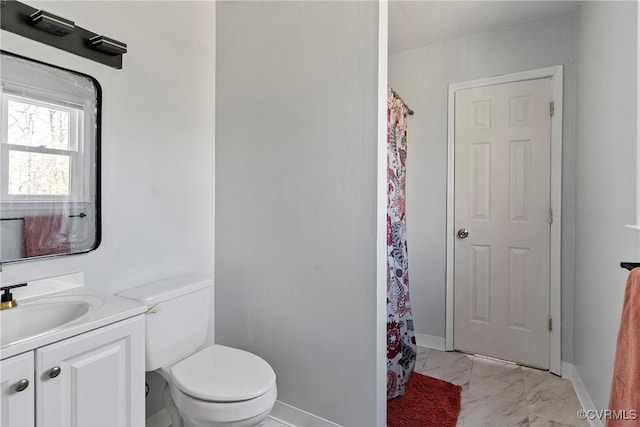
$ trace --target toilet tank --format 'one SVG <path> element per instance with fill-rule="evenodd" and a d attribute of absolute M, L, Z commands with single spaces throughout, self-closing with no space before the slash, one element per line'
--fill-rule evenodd
<path fill-rule="evenodd" d="M 120 292 L 118 296 L 141 302 L 147 305 L 146 322 L 146 344 L 145 367 L 146 371 L 153 371 L 183 358 L 192 353 L 205 343 L 208 330 L 212 298 L 212 279 L 196 275 L 186 275 L 147 284 Z"/>

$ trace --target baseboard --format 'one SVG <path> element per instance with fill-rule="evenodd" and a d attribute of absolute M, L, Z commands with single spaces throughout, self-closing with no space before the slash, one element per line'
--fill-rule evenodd
<path fill-rule="evenodd" d="M 573 366 L 571 363 L 563 361 L 561 365 L 561 374 L 562 378 L 571 379 L 573 378 Z"/>
<path fill-rule="evenodd" d="M 562 362 L 562 376 L 571 380 L 573 384 L 574 389 L 582 407 L 588 413 L 595 413 L 597 408 L 595 406 L 578 372 L 572 364 L 567 362 Z M 598 419 L 589 420 L 591 427 L 605 427 L 602 421 Z"/>
<path fill-rule="evenodd" d="M 441 351 L 445 351 L 445 338 L 441 337 L 424 334 L 417 334 L 416 332 L 415 336 L 417 345 L 422 347 L 426 347 L 437 350 Z"/>
<path fill-rule="evenodd" d="M 292 427 L 340 427 L 339 425 L 330 421 L 277 400 L 270 414 L 270 418 Z"/>

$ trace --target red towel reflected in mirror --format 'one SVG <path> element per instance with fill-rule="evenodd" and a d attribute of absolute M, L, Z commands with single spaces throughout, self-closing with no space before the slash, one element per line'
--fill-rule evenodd
<path fill-rule="evenodd" d="M 43 215 L 41 216 L 25 216 L 24 221 L 24 243 L 23 248 L 25 257 L 34 257 L 47 255 L 68 253 L 70 250 L 69 237 L 67 220 L 65 215 Z"/>

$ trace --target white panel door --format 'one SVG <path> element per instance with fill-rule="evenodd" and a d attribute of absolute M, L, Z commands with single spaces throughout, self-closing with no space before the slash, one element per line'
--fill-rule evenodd
<path fill-rule="evenodd" d="M 144 316 L 137 317 L 40 348 L 36 352 L 36 376 L 40 379 L 36 393 L 36 420 L 38 426 L 143 426 L 145 421 L 144 406 Z"/>
<path fill-rule="evenodd" d="M 35 389 L 33 368 L 34 364 L 34 360 L 33 351 L 15 356 L 0 361 L 0 426 L 20 427 L 33 426 L 35 409 L 34 403 Z"/>
<path fill-rule="evenodd" d="M 549 258 L 550 236 L 550 140 L 551 130 L 550 109 L 551 79 L 539 79 L 461 90 L 455 93 L 455 212 L 454 345 L 457 350 L 495 357 L 545 369 L 549 368 Z"/>

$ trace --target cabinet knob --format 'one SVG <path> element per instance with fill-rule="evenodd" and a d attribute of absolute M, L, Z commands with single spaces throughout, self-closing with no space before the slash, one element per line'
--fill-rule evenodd
<path fill-rule="evenodd" d="M 51 378 L 55 378 L 60 375 L 61 371 L 61 369 L 59 366 L 55 366 L 49 370 L 49 377 Z"/>
<path fill-rule="evenodd" d="M 22 379 L 18 381 L 15 386 L 15 391 L 17 392 L 21 392 L 28 388 L 29 384 L 29 380 L 25 379 Z"/>

